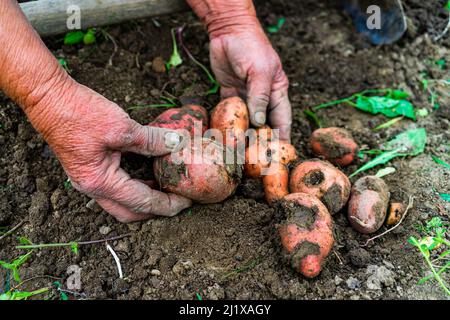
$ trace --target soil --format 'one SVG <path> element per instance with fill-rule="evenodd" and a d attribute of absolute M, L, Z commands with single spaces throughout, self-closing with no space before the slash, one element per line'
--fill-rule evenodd
<path fill-rule="evenodd" d="M 20 109 L 4 96 L 0 96 L 0 142 L 3 151 L 0 156 L 0 226 L 9 229 L 24 220 L 28 221 L 12 235 L 0 241 L 0 259 L 10 261 L 26 251 L 14 249 L 20 235 L 36 243 L 47 243 L 94 240 L 126 234 L 130 236 L 110 243 L 120 258 L 125 278 L 120 279 L 112 256 L 102 244 L 80 246 L 76 255 L 67 248 L 36 250 L 20 270 L 23 279 L 46 275 L 58 277 L 65 289 L 74 265 L 81 268 L 81 288 L 68 296 L 75 298 L 100 299 L 197 299 L 199 294 L 203 299 L 440 299 L 447 298 L 435 282 L 417 285 L 428 270 L 416 250 L 406 242 L 409 236 L 419 236 L 418 228 L 436 215 L 449 222 L 450 203 L 442 200 L 436 192 L 449 193 L 450 171 L 432 161 L 432 153 L 448 161 L 450 153 L 450 119 L 448 87 L 432 87 L 441 94 L 437 111 L 429 102 L 429 94 L 422 89 L 421 78 L 423 73 L 434 79 L 448 79 L 448 69 L 436 65 L 435 60 L 450 57 L 450 36 L 437 43 L 431 39 L 445 27 L 448 17 L 443 8 L 445 1 L 404 0 L 410 28 L 406 36 L 394 46 L 374 47 L 353 31 L 349 18 L 325 1 L 303 1 L 273 0 L 256 2 L 263 25 L 273 24 L 281 17 L 286 17 L 286 23 L 278 33 L 269 36 L 279 53 L 291 82 L 290 93 L 294 111 L 293 142 L 303 158 L 312 158 L 307 142 L 314 127 L 302 113 L 305 108 L 371 88 L 390 87 L 400 88 L 409 92 L 416 108 L 429 110 L 429 116 L 420 118 L 415 122 L 404 120 L 386 129 L 374 132 L 372 128 L 386 121 L 384 116 L 373 116 L 343 105 L 321 110 L 317 115 L 329 126 L 343 127 L 350 131 L 359 145 L 374 148 L 403 130 L 419 127 L 427 128 L 428 141 L 425 153 L 413 158 L 396 159 L 389 164 L 398 170 L 385 178 L 394 200 L 406 203 L 409 195 L 414 196 L 414 205 L 399 228 L 364 247 L 359 246 L 369 238 L 351 229 L 344 213 L 334 215 L 335 246 L 320 276 L 312 280 L 305 279 L 284 263 L 275 229 L 277 212 L 258 197 L 251 199 L 242 190 L 221 204 L 197 205 L 174 218 L 159 218 L 140 223 L 121 224 L 68 185 L 63 170 L 42 137 L 36 133 Z M 66 59 L 74 78 L 124 107 L 161 102 L 159 98 L 164 90 L 186 101 L 209 89 L 210 85 L 202 71 L 185 56 L 183 65 L 168 73 L 160 73 L 162 57 L 167 60 L 171 52 L 170 28 L 186 24 L 185 42 L 199 60 L 208 66 L 208 38 L 201 25 L 191 12 L 159 18 L 132 22 L 110 27 L 106 30 L 117 42 L 117 53 L 112 42 L 99 38 L 98 45 L 65 47 L 54 39 L 45 40 L 57 57 Z M 138 156 L 128 155 L 123 160 L 123 167 L 135 177 L 146 179 L 151 175 L 151 161 Z M 128 111 L 132 117 L 143 124 L 152 121 L 162 110 L 154 107 Z M 21 290 L 41 288 L 55 280 L 37 278 L 25 284 Z M 220 99 L 213 94 L 203 104 L 210 110 Z M 367 157 L 344 169 L 348 175 L 365 162 Z M 0 293 L 4 288 L 6 273 L 3 268 L 0 272 Z"/>

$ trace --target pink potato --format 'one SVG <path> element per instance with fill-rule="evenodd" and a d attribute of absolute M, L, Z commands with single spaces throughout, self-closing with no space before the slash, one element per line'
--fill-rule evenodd
<path fill-rule="evenodd" d="M 183 129 L 188 131 L 192 136 L 197 135 L 203 135 L 208 128 L 208 118 L 207 111 L 202 107 L 198 105 L 186 105 L 180 108 L 175 108 L 169 109 L 159 115 L 154 121 L 149 124 L 151 126 L 175 130 L 179 129 Z M 195 129 L 196 125 L 199 129 Z M 196 130 L 199 132 L 194 132 Z"/>
<path fill-rule="evenodd" d="M 365 234 L 370 234 L 375 232 L 381 228 L 386 218 L 390 195 L 389 189 L 384 180 L 375 176 L 365 176 L 356 181 L 352 188 L 348 211 L 348 218 L 352 227 L 359 232 Z"/>
<path fill-rule="evenodd" d="M 211 129 L 216 129 L 220 131 L 222 135 L 222 143 L 232 148 L 236 148 L 239 144 L 245 146 L 246 135 L 245 134 L 249 127 L 249 118 L 247 106 L 241 98 L 237 97 L 231 97 L 223 100 L 214 108 L 211 114 Z"/>
<path fill-rule="evenodd" d="M 323 202 L 331 214 L 335 214 L 344 207 L 348 200 L 351 188 L 351 184 L 347 176 L 331 164 L 328 162 L 314 159 L 305 161 L 299 163 L 292 171 L 289 184 L 291 193 L 301 192 L 310 194 L 315 196 Z"/>
<path fill-rule="evenodd" d="M 223 201 L 234 193 L 242 177 L 242 166 L 236 164 L 232 161 L 226 162 L 224 160 L 227 147 L 217 142 L 204 138 L 193 140 L 178 152 L 154 159 L 154 174 L 160 186 L 164 191 L 174 193 L 191 199 L 199 203 L 217 203 Z"/>
<path fill-rule="evenodd" d="M 354 140 L 350 132 L 344 129 L 335 127 L 330 127 L 328 128 L 321 128 L 314 131 L 311 136 L 310 143 L 313 151 L 316 156 L 322 156 L 327 160 L 336 165 L 345 166 L 351 164 L 354 160 L 358 151 L 358 146 Z"/>
<path fill-rule="evenodd" d="M 284 197 L 280 204 L 280 208 L 286 219 L 278 229 L 283 248 L 284 256 L 292 268 L 306 277 L 311 278 L 316 277 L 321 271 L 326 258 L 329 254 L 334 244 L 332 219 L 327 209 L 319 199 L 314 196 L 304 193 L 293 193 Z"/>

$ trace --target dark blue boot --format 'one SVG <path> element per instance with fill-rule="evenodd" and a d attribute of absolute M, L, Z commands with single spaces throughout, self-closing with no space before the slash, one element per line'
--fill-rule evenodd
<path fill-rule="evenodd" d="M 406 17 L 400 0 L 340 0 L 339 3 L 342 8 L 352 17 L 356 30 L 366 36 L 372 43 L 377 45 L 390 44 L 395 42 L 401 38 L 407 29 Z M 375 20 L 369 20 L 370 16 L 374 19 L 375 10 L 368 13 L 368 8 L 374 5 L 380 7 L 380 28 L 375 28 L 371 23 Z"/>

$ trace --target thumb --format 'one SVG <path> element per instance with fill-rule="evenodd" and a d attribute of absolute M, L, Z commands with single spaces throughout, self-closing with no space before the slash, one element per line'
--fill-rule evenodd
<path fill-rule="evenodd" d="M 161 156 L 178 150 L 183 144 L 188 136 L 188 133 L 183 130 L 178 130 L 176 131 L 163 128 L 148 126 L 143 126 L 137 123 L 135 123 L 127 140 L 121 147 L 121 151 L 126 151 L 148 156 Z"/>
<path fill-rule="evenodd" d="M 261 73 L 250 77 L 247 83 L 248 92 L 247 97 L 247 103 L 250 114 L 250 120 L 253 126 L 260 127 L 266 123 L 266 115 L 267 109 L 270 99 L 272 80 L 270 76 Z"/>

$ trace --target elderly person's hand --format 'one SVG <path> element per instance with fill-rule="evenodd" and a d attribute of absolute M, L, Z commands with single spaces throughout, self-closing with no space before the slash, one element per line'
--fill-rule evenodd
<path fill-rule="evenodd" d="M 120 166 L 121 151 L 128 151 L 150 156 L 156 156 L 170 153 L 180 143 L 180 137 L 176 132 L 141 125 L 134 121 L 118 106 L 100 95 L 71 79 L 44 45 L 27 21 L 16 2 L 12 0 L 2 0 L 0 4 L 0 75 L 0 88 L 22 107 L 32 124 L 43 136 L 60 161 L 75 188 L 91 196 L 107 211 L 120 221 L 127 222 L 147 219 L 153 215 L 172 216 L 191 205 L 191 200 L 172 194 L 167 194 L 152 189 L 141 181 L 132 179 Z"/>
<path fill-rule="evenodd" d="M 292 113 L 288 95 L 289 82 L 283 70 L 279 57 L 271 45 L 258 20 L 251 0 L 232 0 L 228 1 L 212 0 L 187 0 L 200 18 L 205 22 L 210 38 L 210 55 L 212 68 L 221 86 L 221 93 L 223 97 L 237 95 L 246 98 L 251 117 L 251 121 L 254 126 L 259 127 L 266 123 L 266 113 L 272 128 L 280 130 L 280 139 L 290 140 L 290 134 L 292 118 Z"/>

